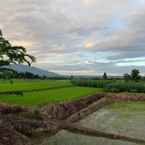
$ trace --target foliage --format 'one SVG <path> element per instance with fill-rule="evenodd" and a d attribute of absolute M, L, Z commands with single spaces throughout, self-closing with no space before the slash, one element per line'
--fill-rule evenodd
<path fill-rule="evenodd" d="M 6 79 L 10 79 L 15 77 L 17 73 L 15 70 L 7 68 L 0 68 L 0 78 Z"/>
<path fill-rule="evenodd" d="M 105 84 L 108 84 L 112 82 L 112 80 L 76 80 L 78 79 L 74 80 L 71 82 L 75 85 L 80 86 L 92 87 L 99 88 L 103 88 L 107 85 Z"/>
<path fill-rule="evenodd" d="M 133 69 L 131 73 L 131 79 L 137 81 L 141 79 L 140 72 L 138 69 Z"/>
<path fill-rule="evenodd" d="M 124 80 L 127 81 L 131 80 L 131 76 L 127 73 L 125 74 L 124 75 Z"/>
<path fill-rule="evenodd" d="M 111 92 L 136 92 L 141 93 L 143 92 L 144 94 L 145 90 L 145 86 L 144 82 L 139 81 L 141 82 L 129 81 L 129 80 L 126 82 L 122 80 L 73 80 L 72 83 L 77 86 L 87 87 L 91 87 L 100 88 L 104 89 L 104 91 Z"/>
<path fill-rule="evenodd" d="M 108 77 L 107 78 L 107 73 L 105 72 L 104 71 L 103 78 L 105 81 Z"/>
<path fill-rule="evenodd" d="M 35 61 L 35 57 L 31 55 L 27 54 L 26 48 L 25 48 L 21 46 L 12 46 L 10 42 L 4 38 L 1 31 L 0 32 L 0 66 L 7 65 L 8 65 L 12 63 L 16 64 L 19 63 L 19 64 L 22 63 L 28 63 L 26 64 L 31 65 L 32 62 Z"/>
<path fill-rule="evenodd" d="M 105 90 L 111 92 L 136 92 L 140 93 L 145 92 L 145 87 L 144 83 L 139 82 L 141 83 L 139 83 L 131 81 L 129 82 L 119 82 L 107 84 L 105 87 Z"/>

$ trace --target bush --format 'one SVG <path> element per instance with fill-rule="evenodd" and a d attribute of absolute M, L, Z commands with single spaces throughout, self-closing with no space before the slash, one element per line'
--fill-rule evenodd
<path fill-rule="evenodd" d="M 112 83 L 108 84 L 104 87 L 106 91 L 113 92 L 136 92 L 141 93 L 145 92 L 145 87 L 143 83 L 129 82 L 115 82 L 117 83 Z"/>
<path fill-rule="evenodd" d="M 72 82 L 74 85 L 86 87 L 104 88 L 105 91 L 110 92 L 130 92 L 141 93 L 145 93 L 145 86 L 144 82 L 140 82 L 130 81 L 129 82 L 116 80 L 72 80 Z"/>
<path fill-rule="evenodd" d="M 72 83 L 75 85 L 79 86 L 92 87 L 99 88 L 103 88 L 108 84 L 113 82 L 110 80 L 72 80 Z"/>

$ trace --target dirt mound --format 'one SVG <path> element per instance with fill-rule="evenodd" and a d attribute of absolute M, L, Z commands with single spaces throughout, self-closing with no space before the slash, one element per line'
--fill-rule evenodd
<path fill-rule="evenodd" d="M 113 101 L 145 101 L 145 96 L 144 95 L 134 94 L 113 94 L 111 97 Z"/>
<path fill-rule="evenodd" d="M 27 112 L 28 110 L 27 108 L 16 106 L 12 106 L 5 104 L 0 104 L 0 145 L 30 145 L 30 143 L 28 139 L 20 133 L 16 131 L 13 127 L 5 117 L 9 116 L 9 115 L 13 116 L 17 115 L 16 116 L 21 113 Z"/>
<path fill-rule="evenodd" d="M 0 114 L 8 114 L 12 113 L 13 114 L 18 113 L 27 112 L 28 110 L 28 109 L 23 107 L 17 106 L 12 106 L 5 104 L 0 104 Z"/>
<path fill-rule="evenodd" d="M 48 131 L 49 129 L 49 134 L 53 134 L 57 131 L 57 127 L 55 127 L 55 121 L 53 125 L 52 120 L 56 119 L 57 120 L 63 120 L 82 109 L 85 108 L 94 102 L 104 97 L 104 94 L 100 94 L 92 96 L 88 96 L 76 101 L 69 102 L 51 105 L 48 105 L 37 110 L 33 111 L 29 109 L 23 107 L 6 105 L 7 104 L 0 104 L 0 145 L 30 145 L 31 135 L 34 134 L 30 132 L 36 131 L 34 130 L 39 131 L 42 129 L 47 128 L 47 137 L 48 135 Z M 45 120 L 47 120 L 47 124 L 45 124 Z M 48 122 L 50 119 L 50 125 Z M 27 139 L 29 138 L 30 140 Z"/>
<path fill-rule="evenodd" d="M 75 113 L 91 104 L 94 102 L 95 102 L 104 97 L 104 94 L 96 94 L 98 95 L 88 96 L 84 97 L 79 100 L 77 100 L 70 102 L 55 104 L 48 105 L 44 107 L 43 106 L 40 110 L 42 114 L 46 116 L 50 119 L 64 120 L 65 119 L 74 113 Z"/>
<path fill-rule="evenodd" d="M 29 145 L 32 143 L 37 144 L 44 140 L 47 137 L 55 134 L 62 129 L 66 129 L 70 131 L 75 130 L 80 131 L 79 128 L 85 135 L 86 129 L 73 125 L 74 121 L 79 121 L 87 115 L 101 108 L 105 105 L 107 105 L 113 102 L 114 101 L 131 101 L 141 101 L 145 100 L 142 96 L 118 94 L 98 94 L 91 96 L 87 96 L 75 101 L 56 104 L 48 105 L 41 108 L 36 109 L 38 110 L 33 109 L 15 106 L 11 106 L 4 104 L 0 104 L 0 145 Z"/>
<path fill-rule="evenodd" d="M 19 133 L 15 131 L 12 127 L 13 126 L 7 125 L 9 124 L 0 123 L 0 145 L 30 145 L 30 143 L 28 139 Z"/>

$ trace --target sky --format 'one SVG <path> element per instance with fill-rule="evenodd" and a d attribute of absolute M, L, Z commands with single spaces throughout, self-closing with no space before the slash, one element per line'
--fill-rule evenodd
<path fill-rule="evenodd" d="M 121 75 L 129 72 L 134 68 L 140 69 L 141 73 L 145 75 L 145 0 L 0 0 L 0 29 L 2 29 L 4 36 L 14 45 L 21 45 L 27 48 L 28 52 L 33 55 L 36 56 L 37 60 L 33 65 L 47 70 L 62 74 L 77 75 L 100 75 L 106 72 L 111 75 Z"/>

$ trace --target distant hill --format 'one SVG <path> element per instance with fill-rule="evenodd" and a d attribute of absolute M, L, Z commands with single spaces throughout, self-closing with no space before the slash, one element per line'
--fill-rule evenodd
<path fill-rule="evenodd" d="M 58 77 L 61 75 L 51 72 L 50 72 L 46 70 L 41 69 L 36 67 L 27 66 L 27 65 L 16 64 L 16 65 L 13 64 L 8 66 L 2 66 L 5 68 L 10 68 L 20 73 L 21 72 L 22 73 L 29 72 L 33 74 L 38 75 L 42 77 L 42 76 L 51 77 Z"/>

